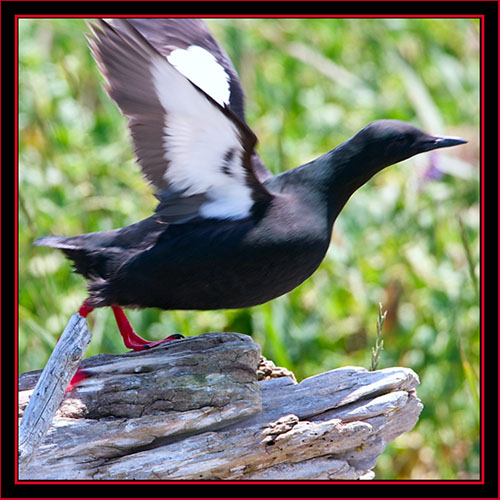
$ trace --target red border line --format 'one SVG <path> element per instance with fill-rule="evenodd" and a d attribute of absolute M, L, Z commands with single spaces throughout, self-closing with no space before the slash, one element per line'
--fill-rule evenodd
<path fill-rule="evenodd" d="M 481 79 L 480 88 L 481 110 L 480 133 L 480 167 L 481 179 L 484 180 L 484 37 L 484 15 L 454 15 L 450 14 L 436 15 L 360 15 L 356 14 L 348 15 L 212 15 L 171 15 L 167 16 L 149 15 L 101 15 L 97 16 L 83 15 L 15 15 L 15 153 L 16 157 L 15 166 L 15 250 L 16 254 L 15 265 L 15 294 L 17 307 L 18 288 L 18 168 L 18 19 L 38 18 L 42 19 L 75 18 L 87 19 L 111 17 L 132 17 L 153 18 L 166 17 L 215 19 L 220 18 L 265 18 L 308 19 L 319 18 L 323 19 L 376 18 L 427 18 L 438 19 L 442 18 L 457 19 L 475 18 L 480 20 L 480 62 L 480 75 Z M 177 480 L 149 481 L 108 481 L 104 480 L 96 481 L 64 481 L 18 480 L 18 436 L 16 427 L 15 436 L 15 484 L 22 485 L 59 485 L 63 484 L 74 485 L 100 484 L 121 485 L 137 484 L 141 485 L 158 484 L 179 485 L 192 484 L 196 485 L 263 484 L 276 484 L 293 485 L 297 484 L 318 485 L 347 484 L 351 485 L 362 484 L 361 481 L 202 481 L 181 481 Z M 480 392 L 481 424 L 485 409 L 484 404 L 484 312 L 483 308 L 484 288 L 484 212 L 484 182 L 481 182 L 481 221 L 480 225 L 481 239 L 481 284 L 480 288 L 481 304 L 481 388 Z M 481 425 L 480 441 L 481 440 L 480 464 L 481 480 L 378 480 L 368 481 L 372 485 L 415 484 L 439 484 L 480 485 L 484 484 L 484 442 L 485 438 L 484 425 Z M 15 325 L 16 331 L 15 354 L 16 358 L 15 369 L 15 392 L 17 396 L 18 364 L 18 308 L 15 307 Z M 16 426 L 18 420 L 18 402 L 16 397 L 15 411 L 16 415 Z M 500 201 L 497 208 L 500 216 Z M 500 192 L 500 178 L 497 186 Z M 500 295 L 498 305 L 500 310 Z M 499 332 L 500 330 L 500 315 L 499 317 Z M 500 131 L 498 139 L 500 144 Z M 500 282 L 500 269 L 498 275 Z M 500 234 L 498 240 L 500 244 Z"/>

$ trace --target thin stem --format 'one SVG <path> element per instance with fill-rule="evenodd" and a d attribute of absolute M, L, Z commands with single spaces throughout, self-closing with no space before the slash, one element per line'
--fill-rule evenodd
<path fill-rule="evenodd" d="M 372 348 L 371 365 L 370 371 L 374 371 L 377 369 L 380 356 L 381 352 L 383 349 L 384 341 L 380 339 L 384 322 L 387 315 L 387 311 L 383 312 L 383 307 L 381 303 L 379 303 L 379 309 L 377 321 L 377 336 L 375 346 L 375 348 Z"/>

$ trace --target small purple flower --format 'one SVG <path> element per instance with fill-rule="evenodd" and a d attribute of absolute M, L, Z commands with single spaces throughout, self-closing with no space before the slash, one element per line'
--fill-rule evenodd
<path fill-rule="evenodd" d="M 430 161 L 428 166 L 424 172 L 423 181 L 431 181 L 438 180 L 442 178 L 444 174 L 439 165 L 439 155 L 435 152 L 431 152 L 429 156 L 430 157 Z"/>

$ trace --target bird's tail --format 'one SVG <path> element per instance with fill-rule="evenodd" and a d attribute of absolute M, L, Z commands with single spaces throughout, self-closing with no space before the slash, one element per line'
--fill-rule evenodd
<path fill-rule="evenodd" d="M 46 246 L 63 250 L 66 249 L 76 250 L 77 248 L 74 242 L 72 243 L 71 241 L 73 238 L 64 237 L 60 236 L 48 236 L 39 238 L 34 241 L 33 244 L 39 246 Z"/>
<path fill-rule="evenodd" d="M 33 243 L 38 246 L 45 246 L 59 249 L 73 262 L 75 271 L 90 280 L 95 279 L 96 275 L 95 262 L 92 254 L 89 249 L 84 247 L 81 240 L 77 237 L 48 236 L 37 239 Z"/>

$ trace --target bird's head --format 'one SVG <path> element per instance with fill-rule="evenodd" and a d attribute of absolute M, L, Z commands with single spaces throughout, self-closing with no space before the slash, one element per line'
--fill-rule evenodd
<path fill-rule="evenodd" d="M 467 141 L 458 137 L 437 136 L 431 135 L 406 122 L 395 120 L 377 120 L 368 125 L 360 131 L 349 141 L 351 150 L 358 156 L 358 161 L 372 167 L 376 171 L 409 158 L 417 154 L 440 148 L 449 147 L 466 143 Z"/>
<path fill-rule="evenodd" d="M 440 136 L 431 135 L 406 122 L 395 120 L 377 120 L 366 126 L 351 138 L 319 158 L 300 167 L 294 175 L 295 182 L 299 178 L 303 184 L 307 179 L 319 192 L 326 192 L 329 202 L 331 216 L 333 221 L 351 195 L 359 188 L 371 179 L 376 173 L 389 166 L 409 158 L 417 154 L 437 149 L 463 144 L 468 141 L 458 137 Z M 276 178 L 282 182 L 291 178 L 285 174 Z"/>

